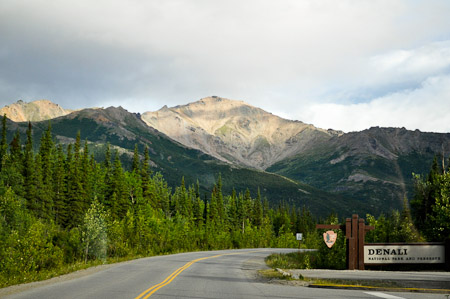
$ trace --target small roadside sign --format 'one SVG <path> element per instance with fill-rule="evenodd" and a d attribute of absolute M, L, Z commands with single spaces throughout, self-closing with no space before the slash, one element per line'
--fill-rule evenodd
<path fill-rule="evenodd" d="M 302 233 L 297 233 L 296 236 L 296 240 L 301 241 L 302 239 Z"/>

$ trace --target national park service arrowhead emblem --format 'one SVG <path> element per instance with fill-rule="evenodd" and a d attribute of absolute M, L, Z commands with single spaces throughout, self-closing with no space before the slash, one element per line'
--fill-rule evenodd
<path fill-rule="evenodd" d="M 324 233 L 323 234 L 324 240 L 329 249 L 330 248 L 335 244 L 337 237 L 337 233 L 334 233 L 336 232 L 330 230 Z"/>

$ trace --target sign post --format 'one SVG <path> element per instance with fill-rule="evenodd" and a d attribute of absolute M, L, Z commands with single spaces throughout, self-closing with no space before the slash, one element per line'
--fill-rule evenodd
<path fill-rule="evenodd" d="M 298 233 L 296 234 L 296 238 L 299 242 L 299 251 L 301 248 L 302 234 L 303 233 Z"/>
<path fill-rule="evenodd" d="M 354 214 L 351 218 L 347 218 L 345 225 L 335 225 L 317 224 L 315 229 L 324 229 L 329 230 L 323 234 L 326 245 L 331 249 L 336 239 L 335 234 L 331 229 L 342 229 L 345 233 L 347 248 L 347 269 L 352 270 L 358 269 L 364 270 L 365 264 L 370 265 L 397 264 L 444 264 L 446 270 L 450 272 L 450 240 L 440 243 L 381 243 L 365 244 L 364 240 L 366 232 L 374 229 L 374 226 L 365 225 L 364 219 L 359 218 L 358 214 Z"/>
<path fill-rule="evenodd" d="M 352 270 L 358 269 L 360 270 L 364 270 L 364 240 L 366 232 L 374 229 L 374 227 L 365 225 L 364 219 L 360 219 L 358 215 L 354 214 L 351 218 L 346 218 L 346 225 L 332 225 L 320 224 L 316 225 L 316 229 L 326 229 L 330 230 L 335 229 L 340 229 L 344 231 L 347 242 L 347 269 Z M 328 242 L 326 238 L 330 241 L 334 237 L 327 231 L 324 235 L 324 241 L 330 249 L 332 245 L 333 247 L 334 242 Z"/>

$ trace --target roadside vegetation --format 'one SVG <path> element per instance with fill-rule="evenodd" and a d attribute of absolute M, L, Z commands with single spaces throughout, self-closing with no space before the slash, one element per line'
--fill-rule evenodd
<path fill-rule="evenodd" d="M 413 175 L 414 185 L 414 194 L 409 204 L 405 198 L 402 211 L 394 210 L 388 215 L 382 214 L 376 217 L 367 213 L 366 218 L 366 224 L 376 227 L 375 229 L 366 233 L 365 243 L 442 242 L 450 238 L 450 174 L 448 165 L 443 162 L 440 168 L 437 157 L 435 158 L 428 176 Z M 296 252 L 285 254 L 274 254 L 266 258 L 266 262 L 271 268 L 294 269 L 346 269 L 346 249 L 345 238 L 341 236 L 331 249 L 327 248 L 321 237 L 324 230 L 318 230 L 308 236 L 303 248 L 318 248 L 318 251 Z M 391 270 L 410 269 L 410 265 L 393 265 L 382 268 Z M 332 215 L 322 222 L 326 224 L 338 224 L 337 217 Z M 429 269 L 426 265 L 418 268 Z M 343 232 L 335 230 L 338 234 Z M 341 224 L 346 224 L 342 219 Z"/>
<path fill-rule="evenodd" d="M 222 190 L 222 177 L 217 178 L 209 196 L 200 197 L 199 184 L 185 185 L 184 178 L 176 188 L 170 188 L 161 174 L 150 170 L 151 159 L 147 147 L 141 153 L 136 145 L 131 167 L 125 171 L 117 152 L 113 152 L 106 146 L 103 161 L 97 161 L 89 149 L 87 141 L 83 143 L 79 133 L 74 143 L 64 147 L 53 139 L 50 124 L 37 144 L 33 139 L 31 123 L 23 142 L 18 131 L 11 140 L 7 140 L 6 118 L 4 116 L 0 144 L 0 287 L 47 278 L 95 265 L 148 256 L 189 251 L 242 248 L 274 247 L 295 248 L 299 245 L 294 233 L 303 232 L 302 248 L 317 248 L 318 251 L 301 254 L 295 253 L 283 256 L 272 256 L 267 260 L 276 268 L 322 268 L 345 269 L 345 240 L 340 236 L 331 251 L 324 244 L 320 233 L 315 227 L 317 222 L 308 209 L 288 206 L 269 207 L 268 201 L 258 194 L 251 194 L 249 190 L 224 194 Z M 366 216 L 369 223 L 377 229 L 366 236 L 371 242 L 428 240 L 433 241 L 449 237 L 450 209 L 449 200 L 450 180 L 449 173 L 433 166 L 433 171 L 427 179 L 416 176 L 416 192 L 410 213 L 406 203 L 403 212 L 394 211 L 388 216 Z M 320 223 L 339 224 L 338 216 L 333 214 L 326 219 L 319 219 Z"/>
<path fill-rule="evenodd" d="M 270 209 L 266 199 L 261 198 L 260 193 L 252 194 L 248 191 L 223 194 L 221 177 L 217 180 L 209 196 L 201 198 L 198 184 L 186 186 L 183 179 L 178 187 L 171 189 L 161 174 L 151 172 L 149 151 L 139 152 L 136 146 L 131 168 L 124 171 L 118 152 L 111 152 L 109 146 L 105 147 L 104 161 L 96 161 L 90 152 L 87 142 L 82 143 L 79 133 L 75 142 L 65 147 L 53 141 L 50 124 L 37 146 L 32 137 L 32 125 L 28 127 L 26 140 L 22 141 L 18 132 L 10 141 L 6 136 L 6 119 L 4 117 L 0 145 L 0 287 L 47 278 L 94 265 L 139 257 L 190 251 L 238 248 L 271 247 L 294 247 L 298 245 L 294 233 L 300 231 L 312 231 L 316 224 L 308 209 L 297 209 L 282 205 Z"/>

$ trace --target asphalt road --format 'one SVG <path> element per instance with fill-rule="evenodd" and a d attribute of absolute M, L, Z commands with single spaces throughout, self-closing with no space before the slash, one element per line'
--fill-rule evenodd
<path fill-rule="evenodd" d="M 281 298 L 409 298 L 447 298 L 443 294 L 397 293 L 373 292 L 353 290 L 319 289 L 270 283 L 260 280 L 255 276 L 256 270 L 264 267 L 263 259 L 272 252 L 287 252 L 293 249 L 249 249 L 247 250 L 235 250 L 187 253 L 147 258 L 132 261 L 115 265 L 93 274 L 65 281 L 53 283 L 11 295 L 6 298 L 47 298 L 94 298 L 103 299 L 124 298 L 135 299 L 158 298 Z"/>

